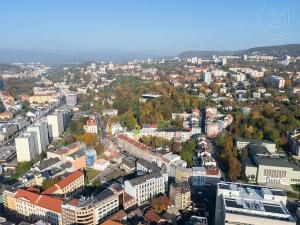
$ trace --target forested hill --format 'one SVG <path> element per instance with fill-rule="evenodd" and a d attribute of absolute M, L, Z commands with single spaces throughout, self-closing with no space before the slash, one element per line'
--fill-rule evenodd
<path fill-rule="evenodd" d="M 208 58 L 213 56 L 214 55 L 218 56 L 219 55 L 241 55 L 245 54 L 249 55 L 253 54 L 266 55 L 278 56 L 280 57 L 286 55 L 292 56 L 295 57 L 300 56 L 300 44 L 286 44 L 288 45 L 269 46 L 261 47 L 257 47 L 244 50 L 232 51 L 189 51 L 183 52 L 178 55 L 178 57 L 182 58 L 199 57 Z"/>

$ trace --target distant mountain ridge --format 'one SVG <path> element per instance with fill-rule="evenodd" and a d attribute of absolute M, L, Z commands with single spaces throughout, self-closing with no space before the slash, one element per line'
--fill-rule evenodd
<path fill-rule="evenodd" d="M 189 51 L 183 52 L 178 55 L 178 57 L 182 58 L 199 57 L 208 58 L 213 56 L 214 55 L 218 56 L 221 55 L 242 55 L 246 54 L 247 55 L 255 54 L 266 55 L 279 56 L 289 55 L 295 57 L 300 56 L 300 44 L 286 44 L 288 45 L 267 46 L 250 48 L 245 50 L 231 51 Z"/>

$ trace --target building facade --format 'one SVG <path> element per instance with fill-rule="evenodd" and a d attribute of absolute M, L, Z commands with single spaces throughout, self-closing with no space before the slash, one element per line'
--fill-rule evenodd
<path fill-rule="evenodd" d="M 35 145 L 34 136 L 31 132 L 26 132 L 21 134 L 16 138 L 15 139 L 15 143 L 16 147 L 17 157 L 18 162 L 29 161 L 31 161 L 36 155 L 36 149 Z"/>

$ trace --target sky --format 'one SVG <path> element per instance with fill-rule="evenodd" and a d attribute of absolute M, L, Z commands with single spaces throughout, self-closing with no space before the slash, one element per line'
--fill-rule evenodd
<path fill-rule="evenodd" d="M 283 1 L 275 0 L 250 0 L 246 1 L 238 0 L 123 0 L 10 0 L 2 0 L 0 4 L 0 49 L 32 50 L 58 52 L 102 52 L 147 53 L 171 55 L 190 50 L 237 50 L 252 47 L 293 43 L 300 43 L 300 0 L 287 0 Z"/>

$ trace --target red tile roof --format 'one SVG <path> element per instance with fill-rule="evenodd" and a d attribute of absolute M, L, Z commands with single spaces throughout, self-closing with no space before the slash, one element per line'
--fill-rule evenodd
<path fill-rule="evenodd" d="M 59 213 L 61 213 L 61 206 L 63 202 L 64 201 L 58 198 L 48 197 L 50 196 L 39 195 L 41 196 L 39 200 L 36 204 L 37 205 L 40 207 L 53 211 Z"/>
<path fill-rule="evenodd" d="M 219 174 L 219 170 L 216 168 L 206 168 L 206 174 L 209 175 L 218 175 Z"/>
<path fill-rule="evenodd" d="M 43 192 L 41 193 L 47 195 L 48 195 L 52 194 L 59 189 L 63 189 L 64 188 L 82 176 L 84 176 L 83 172 L 79 171 L 75 171 L 68 176 L 59 181 L 57 184 L 55 184 Z"/>
<path fill-rule="evenodd" d="M 16 192 L 15 197 L 15 198 L 20 199 L 27 199 L 30 203 L 40 207 L 43 208 L 50 210 L 54 212 L 61 213 L 61 205 L 63 202 L 63 200 L 58 198 L 55 198 L 47 196 L 34 193 L 23 189 L 20 189 Z"/>
<path fill-rule="evenodd" d="M 121 221 L 125 218 L 127 217 L 127 215 L 124 210 L 121 210 L 117 212 L 110 218 L 111 220 L 120 222 Z"/>
<path fill-rule="evenodd" d="M 95 120 L 91 119 L 89 119 L 88 121 L 87 119 L 86 125 L 89 126 L 93 126 L 97 125 Z"/>
<path fill-rule="evenodd" d="M 109 219 L 104 222 L 99 225 L 121 225 L 123 224 L 114 221 L 110 219 Z"/>
<path fill-rule="evenodd" d="M 150 211 L 149 209 L 145 215 L 145 219 L 151 223 L 153 223 L 153 222 L 158 224 L 159 223 L 165 220 L 157 213 L 152 209 L 150 209 Z"/>
<path fill-rule="evenodd" d="M 35 204 L 35 203 L 38 199 L 39 198 L 39 194 L 33 193 L 29 191 L 23 190 L 25 189 L 19 189 L 15 195 L 16 198 L 23 198 L 30 202 L 30 203 Z"/>

